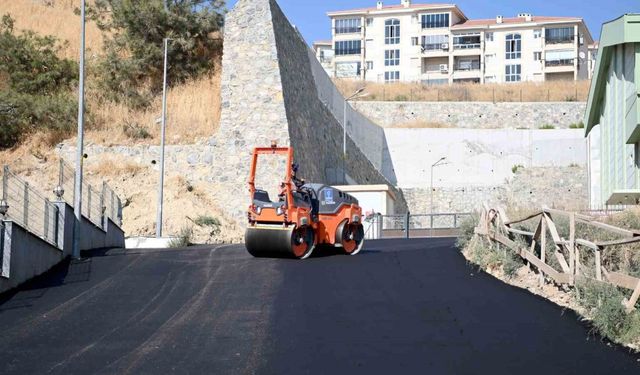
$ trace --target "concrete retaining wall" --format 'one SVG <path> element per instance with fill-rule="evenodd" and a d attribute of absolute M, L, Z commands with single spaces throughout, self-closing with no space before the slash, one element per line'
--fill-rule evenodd
<path fill-rule="evenodd" d="M 443 124 L 452 127 L 479 129 L 516 129 L 520 128 L 529 129 L 537 129 L 544 125 L 551 125 L 558 129 L 567 129 L 573 124 L 581 123 L 586 109 L 586 102 L 547 102 L 513 103 L 469 102 L 379 102 L 361 101 L 354 103 L 354 108 L 381 126 L 386 127 L 391 127 L 414 122 L 418 120 L 431 123 Z"/>
<path fill-rule="evenodd" d="M 64 202 L 55 202 L 56 206 L 60 209 L 57 244 L 52 244 L 31 233 L 14 222 L 4 221 L 4 230 L 1 249 L 1 262 L 2 268 L 0 278 L 0 294 L 9 290 L 29 280 L 46 272 L 72 254 L 73 229 L 75 220 L 73 208 Z M 82 237 L 81 250 L 89 250 L 103 248 L 123 248 L 125 243 L 123 230 L 109 219 L 105 219 L 104 230 L 83 217 L 81 224 Z"/>
<path fill-rule="evenodd" d="M 513 168 L 520 166 L 529 168 L 542 167 L 563 167 L 574 166 L 587 167 L 587 149 L 582 130 L 511 130 L 441 129 L 385 129 L 386 137 L 389 144 L 392 166 L 400 188 L 412 188 L 429 187 L 431 178 L 431 165 L 444 156 L 447 164 L 434 169 L 434 186 L 451 188 L 469 186 L 494 186 L 503 184 L 513 176 Z"/>

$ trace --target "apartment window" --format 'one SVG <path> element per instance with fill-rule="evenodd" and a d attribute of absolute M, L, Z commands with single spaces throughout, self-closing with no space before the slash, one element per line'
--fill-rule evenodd
<path fill-rule="evenodd" d="M 385 20 L 385 44 L 400 44 L 400 20 L 396 19 Z"/>
<path fill-rule="evenodd" d="M 556 66 L 573 66 L 575 58 L 575 52 L 572 50 L 559 50 L 557 51 L 550 51 L 546 52 L 545 61 L 545 65 L 549 67 Z"/>
<path fill-rule="evenodd" d="M 485 33 L 485 40 L 488 42 L 493 42 L 494 40 L 494 33 L 492 32 L 489 32 Z"/>
<path fill-rule="evenodd" d="M 396 82 L 400 80 L 400 72 L 398 71 L 392 71 L 390 72 L 385 72 L 385 82 L 388 83 L 392 82 Z"/>
<path fill-rule="evenodd" d="M 373 18 L 367 18 L 366 20 L 366 24 L 367 26 L 371 26 L 373 23 Z"/>
<path fill-rule="evenodd" d="M 448 28 L 450 24 L 450 18 L 449 13 L 441 13 L 437 14 L 428 14 L 422 15 L 422 29 L 439 28 Z"/>
<path fill-rule="evenodd" d="M 335 22 L 335 30 L 336 34 L 360 33 L 361 29 L 361 18 L 356 18 L 354 19 L 337 19 Z"/>
<path fill-rule="evenodd" d="M 419 37 L 413 37 L 411 38 L 412 44 L 412 46 L 416 46 L 419 45 Z"/>
<path fill-rule="evenodd" d="M 399 66 L 400 64 L 400 50 L 386 50 L 385 53 L 385 66 Z"/>
<path fill-rule="evenodd" d="M 521 59 L 521 38 L 520 34 L 508 34 L 506 37 L 506 59 Z"/>
<path fill-rule="evenodd" d="M 339 56 L 342 55 L 357 55 L 361 53 L 361 40 L 352 40 L 350 41 L 336 41 L 334 49 L 335 49 L 335 55 Z"/>
<path fill-rule="evenodd" d="M 533 32 L 534 39 L 538 39 L 541 38 L 542 30 L 540 29 L 534 29 Z"/>
<path fill-rule="evenodd" d="M 564 28 L 550 28 L 546 29 L 545 36 L 546 43 L 549 44 L 572 43 L 574 39 L 574 27 L 566 27 Z"/>
<path fill-rule="evenodd" d="M 509 65 L 505 66 L 505 81 L 508 82 L 520 82 L 521 80 L 521 65 L 517 64 L 519 65 Z"/>
<path fill-rule="evenodd" d="M 533 53 L 534 59 L 534 61 L 541 61 L 542 59 L 542 52 L 535 52 Z"/>
<path fill-rule="evenodd" d="M 366 64 L 366 69 L 368 70 L 372 70 L 374 69 L 374 65 L 373 61 L 367 61 Z"/>
<path fill-rule="evenodd" d="M 436 50 L 444 50 L 443 46 L 444 44 L 448 49 L 449 35 L 429 35 L 427 36 L 422 36 L 422 46 L 423 50 L 427 51 Z"/>

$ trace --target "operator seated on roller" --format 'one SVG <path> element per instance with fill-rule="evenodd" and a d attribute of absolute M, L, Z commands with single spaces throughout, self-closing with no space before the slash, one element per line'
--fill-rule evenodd
<path fill-rule="evenodd" d="M 293 163 L 291 169 L 292 167 L 292 180 L 296 188 L 296 191 L 300 190 L 304 185 L 306 180 L 297 178 L 297 173 L 299 168 L 299 164 Z M 285 201 L 286 189 L 286 184 L 282 183 L 280 187 L 280 192 L 278 196 L 280 202 L 284 202 Z"/>

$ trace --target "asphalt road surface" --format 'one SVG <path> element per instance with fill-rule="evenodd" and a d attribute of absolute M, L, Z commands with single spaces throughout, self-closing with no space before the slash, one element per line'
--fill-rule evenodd
<path fill-rule="evenodd" d="M 85 261 L 66 264 L 15 293 L 0 297 L 0 372 L 10 374 L 83 374 L 87 373 L 140 374 L 182 373 L 187 374 L 620 374 L 640 374 L 640 357 L 594 337 L 575 315 L 525 291 L 510 287 L 469 266 L 453 246 L 454 239 L 392 240 L 370 242 L 359 256 L 330 255 L 302 261 L 250 258 L 241 246 L 204 247 L 181 250 L 106 251 L 90 253 Z"/>

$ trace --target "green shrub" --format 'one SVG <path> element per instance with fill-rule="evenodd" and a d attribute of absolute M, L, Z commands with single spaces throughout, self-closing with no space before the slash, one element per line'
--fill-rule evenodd
<path fill-rule="evenodd" d="M 540 127 L 541 130 L 550 130 L 555 129 L 555 126 L 550 124 L 545 124 Z"/>
<path fill-rule="evenodd" d="M 132 139 L 139 140 L 151 138 L 151 135 L 147 129 L 147 128 L 143 127 L 136 123 L 127 123 L 123 125 L 123 131 L 126 136 Z"/>
<path fill-rule="evenodd" d="M 575 102 L 577 101 L 577 97 L 574 95 L 569 95 L 565 96 L 565 97 L 564 101 L 569 102 Z"/>
<path fill-rule="evenodd" d="M 467 246 L 475 234 L 475 229 L 479 222 L 479 216 L 476 212 L 471 215 L 460 222 L 460 234 L 458 237 L 456 245 L 460 251 L 464 250 Z"/>
<path fill-rule="evenodd" d="M 190 246 L 191 244 L 193 233 L 193 228 L 189 226 L 184 226 L 180 231 L 177 237 L 173 239 L 169 242 L 169 248 L 184 248 Z"/>
<path fill-rule="evenodd" d="M 578 123 L 574 123 L 569 126 L 570 129 L 583 129 L 585 126 L 583 122 L 582 121 Z"/>
<path fill-rule="evenodd" d="M 523 165 L 519 164 L 512 166 L 512 173 L 515 174 L 521 169 L 524 169 L 525 167 Z"/>
<path fill-rule="evenodd" d="M 217 35 L 223 25 L 224 1 L 216 0 L 152 0 L 148 1 L 96 0 L 94 5 L 88 8 L 89 18 L 95 21 L 105 37 L 105 55 L 99 63 L 96 71 L 99 77 L 99 87 L 107 99 L 126 103 L 132 107 L 143 107 L 148 105 L 153 97 L 162 90 L 164 55 L 163 38 L 171 38 L 168 56 L 171 65 L 170 76 L 171 84 L 183 82 L 188 79 L 200 76 L 211 71 L 222 52 L 222 38 Z M 168 8 L 165 12 L 165 1 Z"/>
<path fill-rule="evenodd" d="M 637 310 L 629 314 L 626 312 L 622 302 L 625 296 L 619 289 L 612 285 L 599 283 L 592 281 L 588 281 L 576 285 L 580 303 L 591 312 L 594 327 L 599 333 L 608 338 L 618 342 L 632 342 L 640 339 L 640 314 Z"/>
<path fill-rule="evenodd" d="M 409 101 L 409 98 L 405 95 L 398 95 L 395 97 L 395 101 Z"/>
<path fill-rule="evenodd" d="M 71 133 L 75 126 L 77 111 L 77 103 L 71 89 L 76 85 L 78 70 L 75 62 L 59 58 L 58 54 L 62 45 L 54 37 L 42 37 L 29 31 L 18 34 L 14 32 L 14 20 L 6 14 L 0 23 L 0 92 L 0 148 L 12 147 L 21 141 L 26 134 L 37 131 L 46 130 L 51 134 L 50 141 L 55 142 Z"/>
<path fill-rule="evenodd" d="M 197 218 L 194 221 L 195 224 L 201 227 L 209 227 L 213 226 L 217 227 L 221 225 L 220 221 L 216 218 L 211 216 L 203 215 L 202 215 Z"/>

